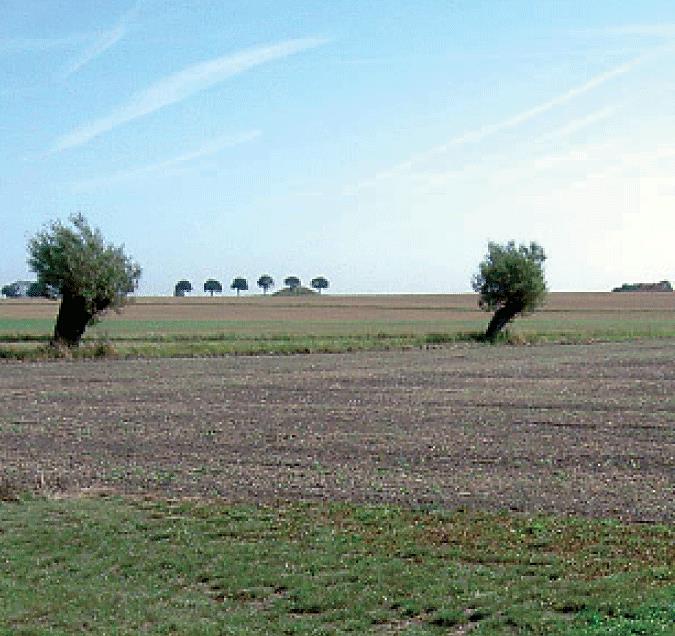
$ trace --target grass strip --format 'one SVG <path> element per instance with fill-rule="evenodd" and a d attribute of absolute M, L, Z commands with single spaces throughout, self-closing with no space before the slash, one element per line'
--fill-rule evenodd
<path fill-rule="evenodd" d="M 54 348 L 49 346 L 47 337 L 17 335 L 13 337 L 0 338 L 0 360 L 40 361 L 54 359 L 199 357 L 235 355 L 279 355 L 321 353 L 341 353 L 357 351 L 397 350 L 457 343 L 484 343 L 482 331 L 457 331 L 453 332 L 412 333 L 406 334 L 380 332 L 372 334 L 332 335 L 301 335 L 285 334 L 265 336 L 249 336 L 241 334 L 179 335 L 162 334 L 139 337 L 108 339 L 86 338 L 80 347 L 72 349 Z M 567 331 L 548 333 L 514 330 L 503 332 L 492 344 L 528 345 L 547 344 L 577 344 L 599 342 L 617 342 L 644 339 L 668 338 L 659 331 L 647 333 L 631 331 L 617 332 L 575 332 Z"/>
<path fill-rule="evenodd" d="M 598 635 L 669 634 L 675 617 L 674 528 L 565 517 L 406 510 L 385 506 L 295 504 L 276 509 L 216 503 L 110 498 L 55 500 L 33 498 L 0 505 L 0 635 L 7 636 L 84 633 L 213 635 L 292 634 L 470 634 L 480 636 L 513 633 L 594 636 Z"/>

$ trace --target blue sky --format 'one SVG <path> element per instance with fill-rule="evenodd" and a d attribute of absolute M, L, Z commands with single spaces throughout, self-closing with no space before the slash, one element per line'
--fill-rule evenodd
<path fill-rule="evenodd" d="M 605 290 L 623 282 L 675 279 L 675 3 L 671 1 L 616 1 L 354 0 L 254 1 L 121 0 L 114 2 L 0 0 L 0 283 L 28 277 L 25 242 L 47 222 L 80 211 L 112 241 L 123 244 L 143 267 L 141 294 L 170 294 L 177 279 L 188 278 L 198 287 L 210 276 L 227 283 L 241 274 L 252 284 L 262 272 L 275 278 L 327 276 L 333 293 L 466 291 L 489 241 L 539 241 L 548 252 L 547 279 L 552 290 Z"/>

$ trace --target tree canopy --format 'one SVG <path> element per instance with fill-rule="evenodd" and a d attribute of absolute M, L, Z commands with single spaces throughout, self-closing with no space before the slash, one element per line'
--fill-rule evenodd
<path fill-rule="evenodd" d="M 274 281 L 272 277 L 267 274 L 262 274 L 257 281 L 257 286 L 263 289 L 264 294 L 266 294 L 268 290 L 274 286 Z"/>
<path fill-rule="evenodd" d="M 310 284 L 312 288 L 317 289 L 321 294 L 321 290 L 329 288 L 329 283 L 327 279 L 323 276 L 319 276 L 311 280 Z"/>
<path fill-rule="evenodd" d="M 45 298 L 54 299 L 58 297 L 58 292 L 53 288 L 39 281 L 31 283 L 26 292 L 26 296 L 33 298 Z"/>
<path fill-rule="evenodd" d="M 547 291 L 543 268 L 546 258 L 543 248 L 536 243 L 516 245 L 513 240 L 504 245 L 492 242 L 488 243 L 488 252 L 479 266 L 479 270 L 472 280 L 472 288 L 480 294 L 479 306 L 486 311 L 495 311 L 494 315 L 489 324 L 485 334 L 487 339 L 493 339 L 516 315 L 533 311 L 543 303 Z"/>
<path fill-rule="evenodd" d="M 204 292 L 208 292 L 212 297 L 214 293 L 222 293 L 222 284 L 218 281 L 214 279 L 208 279 L 204 284 L 203 288 Z"/>
<path fill-rule="evenodd" d="M 71 346 L 78 344 L 87 326 L 94 322 L 98 314 L 109 309 L 119 309 L 124 305 L 128 294 L 136 289 L 141 273 L 141 267 L 124 253 L 123 246 L 107 245 L 99 230 L 91 227 L 82 214 L 70 217 L 70 225 L 65 225 L 59 221 L 54 221 L 33 237 L 28 244 L 28 264 L 37 275 L 37 283 L 45 288 L 50 288 L 62 298 L 53 338 L 54 342 Z"/>
<path fill-rule="evenodd" d="M 8 298 L 16 298 L 21 296 L 21 290 L 19 285 L 17 282 L 13 282 L 2 287 L 1 291 L 2 295 L 6 296 Z"/>
<path fill-rule="evenodd" d="M 240 292 L 248 290 L 248 283 L 246 278 L 240 277 L 236 277 L 232 282 L 230 288 L 237 291 L 237 296 L 239 296 Z"/>
<path fill-rule="evenodd" d="M 286 278 L 285 277 L 284 284 L 292 290 L 298 288 L 301 284 L 301 280 L 296 276 L 290 276 Z"/>
<path fill-rule="evenodd" d="M 177 282 L 174 289 L 174 296 L 179 297 L 183 297 L 187 293 L 191 292 L 193 289 L 190 281 L 184 279 Z"/>

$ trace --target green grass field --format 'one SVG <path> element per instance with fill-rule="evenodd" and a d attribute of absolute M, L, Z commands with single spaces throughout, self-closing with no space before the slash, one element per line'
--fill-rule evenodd
<path fill-rule="evenodd" d="M 674 528 L 654 525 L 627 525 L 613 521 L 466 512 L 409 511 L 384 506 L 296 505 L 275 509 L 203 503 L 101 498 L 53 501 L 33 498 L 0 505 L 0 635 L 77 634 L 408 634 L 526 634 L 615 636 L 671 634 L 675 613 L 675 583 L 673 568 Z"/>
<path fill-rule="evenodd" d="M 448 342 L 474 340 L 485 328 L 486 320 L 335 321 L 294 321 L 136 320 L 104 320 L 87 331 L 81 356 L 114 355 L 125 357 L 206 356 L 236 354 L 339 352 L 415 347 Z M 535 315 L 518 319 L 510 328 L 507 340 L 515 343 L 612 341 L 648 338 L 675 338 L 675 319 L 594 317 L 584 319 L 544 318 Z M 53 330 L 53 321 L 45 319 L 0 319 L 0 358 L 39 358 L 49 354 L 43 350 Z"/>

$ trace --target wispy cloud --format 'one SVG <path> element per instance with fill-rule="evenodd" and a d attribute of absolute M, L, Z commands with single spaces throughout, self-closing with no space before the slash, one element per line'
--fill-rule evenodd
<path fill-rule="evenodd" d="M 134 4 L 119 20 L 115 26 L 111 29 L 100 33 L 93 43 L 74 61 L 63 71 L 63 79 L 67 79 L 109 49 L 126 36 L 134 19 L 140 10 L 140 1 Z"/>
<path fill-rule="evenodd" d="M 17 53 L 44 52 L 61 48 L 70 48 L 86 41 L 91 36 L 81 33 L 57 38 L 0 38 L 0 53 Z"/>
<path fill-rule="evenodd" d="M 76 73 L 82 68 L 110 48 L 120 40 L 127 34 L 128 28 L 126 24 L 119 24 L 111 30 L 104 32 L 98 36 L 95 42 L 89 47 L 73 62 L 63 71 L 62 78 L 66 79 Z"/>
<path fill-rule="evenodd" d="M 671 38 L 675 38 L 675 23 L 661 23 L 657 24 L 634 24 L 618 25 L 589 29 L 578 31 L 579 34 L 587 36 L 615 36 L 620 37 L 627 36 L 650 37 Z"/>
<path fill-rule="evenodd" d="M 261 136 L 261 131 L 253 130 L 234 135 L 220 136 L 191 151 L 169 159 L 122 171 L 101 177 L 80 181 L 75 184 L 75 190 L 88 190 L 110 185 L 159 173 L 171 171 L 175 168 L 198 159 L 216 154 L 226 149 L 255 140 Z"/>
<path fill-rule="evenodd" d="M 574 119 L 566 124 L 554 130 L 547 132 L 539 137 L 535 142 L 545 142 L 562 139 L 572 135 L 579 131 L 590 127 L 599 122 L 608 118 L 616 112 L 617 108 L 613 106 L 609 106 L 604 108 L 594 111 L 585 116 Z"/>
<path fill-rule="evenodd" d="M 162 108 L 180 101 L 236 75 L 263 64 L 324 44 L 326 40 L 318 38 L 300 38 L 280 42 L 275 44 L 250 48 L 228 55 L 195 64 L 160 80 L 132 96 L 128 102 L 106 116 L 84 125 L 57 139 L 51 148 L 51 152 L 57 152 L 84 144 L 98 136 L 126 123 L 154 112 Z"/>
<path fill-rule="evenodd" d="M 421 164 L 444 155 L 456 147 L 471 143 L 478 143 L 494 135 L 517 127 L 603 85 L 609 81 L 628 73 L 645 61 L 665 51 L 672 51 L 672 46 L 655 49 L 614 67 L 544 102 L 498 122 L 467 131 L 445 143 L 434 147 L 424 152 L 416 154 L 404 161 L 385 171 L 380 172 L 370 179 L 363 181 L 346 192 L 351 193 L 376 184 L 380 181 L 392 179 L 410 171 Z"/>

